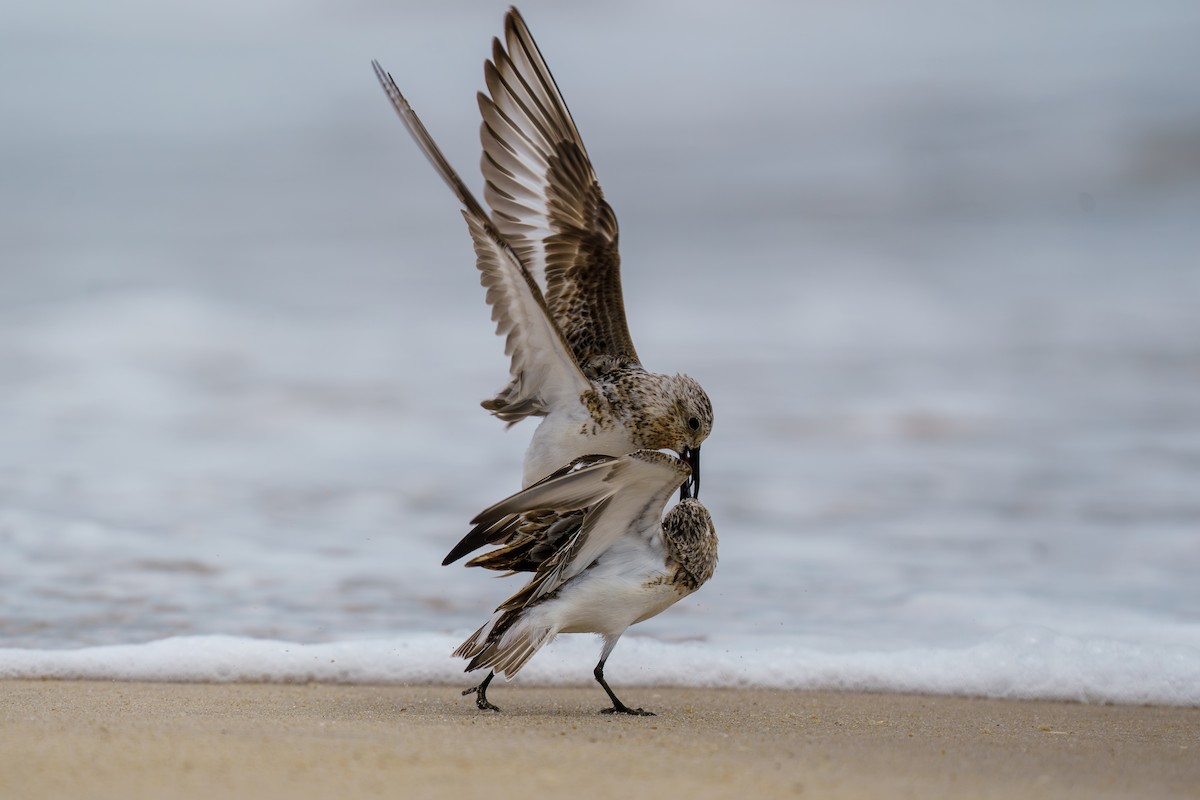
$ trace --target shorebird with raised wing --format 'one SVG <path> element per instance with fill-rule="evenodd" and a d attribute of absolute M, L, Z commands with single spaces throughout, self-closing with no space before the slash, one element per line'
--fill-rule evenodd
<path fill-rule="evenodd" d="M 527 585 L 498 607 L 492 617 L 453 653 L 469 660 L 466 670 L 491 669 L 484 681 L 463 694 L 475 694 L 479 709 L 499 711 L 486 697 L 486 689 L 498 673 L 512 679 L 529 659 L 559 633 L 593 632 L 601 635 L 605 643 L 593 674 L 614 705 L 603 713 L 652 715 L 643 709 L 627 707 L 606 683 L 603 666 L 626 628 L 656 615 L 696 590 L 712 576 L 717 562 L 717 537 L 708 511 L 698 500 L 688 497 L 690 469 L 686 463 L 664 452 L 641 450 L 616 458 L 602 455 L 582 457 L 483 512 L 472 521 L 475 527 L 447 556 L 447 563 L 490 542 L 504 545 L 473 560 L 468 565 L 535 573 Z M 663 517 L 663 509 L 678 487 L 686 496 Z M 507 533 L 498 539 L 497 529 Z"/>
<path fill-rule="evenodd" d="M 455 172 L 389 74 L 373 61 L 378 79 L 413 138 L 461 203 L 489 304 L 510 358 L 510 382 L 482 406 L 510 424 L 532 416 L 543 417 L 526 452 L 522 486 L 528 486 L 574 458 L 588 454 L 622 455 L 641 449 L 675 451 L 692 468 L 686 493 L 699 495 L 699 448 L 711 431 L 713 416 L 710 400 L 697 382 L 688 376 L 651 373 L 642 366 L 628 331 L 620 282 L 617 221 L 602 193 L 584 144 L 555 82 L 521 15 L 514 7 L 505 17 L 505 44 L 494 39 L 492 59 L 484 64 L 488 93 L 477 95 L 482 117 L 484 197 L 491 209 L 490 215 Z"/>

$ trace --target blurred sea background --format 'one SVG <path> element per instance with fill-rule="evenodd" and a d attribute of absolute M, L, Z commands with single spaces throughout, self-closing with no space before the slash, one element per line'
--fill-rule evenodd
<path fill-rule="evenodd" d="M 570 105 L 621 225 L 625 296 L 633 337 L 649 369 L 690 373 L 713 397 L 717 425 L 705 448 L 703 496 L 722 536 L 719 572 L 701 592 L 628 633 L 609 670 L 615 681 L 873 688 L 1200 704 L 1200 10 L 1191 2 L 704 2 L 646 1 L 587 5 L 526 2 L 521 7 Z M 478 407 L 508 376 L 456 203 L 402 129 L 370 72 L 375 57 L 390 71 L 467 182 L 479 189 L 477 90 L 505 5 L 473 2 L 65 2 L 0 6 L 0 675 L 466 681 L 447 652 L 519 584 L 439 563 L 476 511 L 517 489 L 531 422 L 507 430 Z M 589 637 L 568 637 L 530 664 L 531 680 L 587 682 L 598 650 Z M 292 651 L 323 667 L 285 664 Z"/>

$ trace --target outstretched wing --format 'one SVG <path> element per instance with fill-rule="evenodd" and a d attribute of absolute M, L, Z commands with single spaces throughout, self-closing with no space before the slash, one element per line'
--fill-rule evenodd
<path fill-rule="evenodd" d="M 640 363 L 628 330 L 620 283 L 617 221 L 602 192 L 578 130 L 546 64 L 519 12 L 511 8 L 505 19 L 506 48 L 495 39 L 492 60 L 484 64 L 488 95 L 479 94 L 482 123 L 484 198 L 493 211 L 494 224 L 545 291 L 547 305 L 581 367 L 588 375 Z"/>
<path fill-rule="evenodd" d="M 492 400 L 484 402 L 483 406 L 505 421 L 515 422 L 528 416 L 544 416 L 556 404 L 576 402 L 592 388 L 548 309 L 541 290 L 510 245 L 496 229 L 485 211 L 453 169 L 389 74 L 376 62 L 372 62 L 377 76 L 402 121 L 425 155 L 464 206 L 464 214 L 475 248 L 480 276 L 498 333 L 506 338 L 506 354 L 510 356 L 510 383 Z"/>
<path fill-rule="evenodd" d="M 676 457 L 656 451 L 640 450 L 618 458 L 598 457 L 591 464 L 571 465 L 480 513 L 472 522 L 476 526 L 448 556 L 447 562 L 487 542 L 488 534 L 516 515 L 549 511 L 563 516 L 585 509 L 577 530 L 565 537 L 557 547 L 540 565 L 535 576 L 527 586 L 507 601 L 501 608 L 520 607 L 554 590 L 586 568 L 624 536 L 658 532 L 663 510 L 671 495 L 691 473 L 688 465 Z"/>

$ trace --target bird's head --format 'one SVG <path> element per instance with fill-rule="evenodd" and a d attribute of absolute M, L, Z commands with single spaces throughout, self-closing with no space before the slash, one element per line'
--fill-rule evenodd
<path fill-rule="evenodd" d="M 692 474 L 681 489 L 681 497 L 698 497 L 700 472 L 700 447 L 712 430 L 713 414 L 711 401 L 697 381 L 685 375 L 659 376 L 661 383 L 651 395 L 642 398 L 643 412 L 640 416 L 644 421 L 638 432 L 645 448 L 674 451 L 692 468 Z"/>

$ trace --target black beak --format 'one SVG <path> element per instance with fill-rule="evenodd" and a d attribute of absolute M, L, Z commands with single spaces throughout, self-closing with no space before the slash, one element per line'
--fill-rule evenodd
<path fill-rule="evenodd" d="M 698 498 L 700 483 L 700 446 L 695 448 L 685 447 L 682 456 L 691 469 L 691 475 L 682 485 L 680 489 L 680 501 L 691 498 Z"/>

